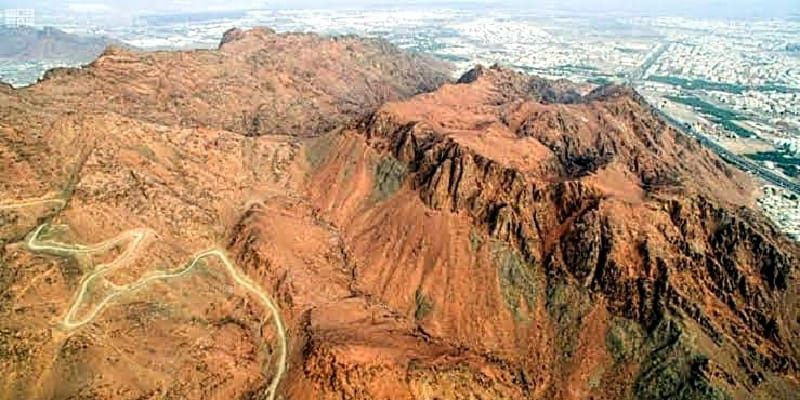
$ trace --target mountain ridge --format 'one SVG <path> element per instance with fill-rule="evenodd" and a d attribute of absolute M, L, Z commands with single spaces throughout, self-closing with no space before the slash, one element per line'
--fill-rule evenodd
<path fill-rule="evenodd" d="M 39 83 L 20 89 L 19 95 L 36 99 L 39 93 L 57 87 L 61 101 L 81 105 L 85 111 L 98 112 L 110 111 L 155 122 L 188 126 L 212 126 L 249 135 L 273 134 L 316 135 L 344 122 L 343 114 L 352 117 L 377 106 L 384 99 L 401 98 L 435 86 L 447 79 L 449 65 L 423 56 L 406 55 L 380 41 L 345 38 L 331 38 L 301 33 L 275 34 L 266 29 L 254 29 L 215 50 L 138 52 L 111 46 L 85 68 L 59 68 L 48 71 Z M 224 114 L 213 107 L 219 103 L 228 111 Z M 229 74 L 234 70 L 246 71 L 246 74 Z M 90 103 L 77 100 L 94 96 Z M 59 115 L 65 111 L 48 107 Z M 374 64 L 367 64 L 367 54 Z M 299 90 L 309 94 L 301 97 Z"/>
<path fill-rule="evenodd" d="M 440 63 L 369 40 L 255 30 L 225 32 L 218 50 L 142 53 L 110 49 L 88 68 L 56 72 L 38 84 L 22 89 L 0 89 L 0 170 L 5 178 L 0 184 L 0 373 L 11 378 L 0 390 L 0 398 L 99 397 L 247 398 L 279 395 L 294 399 L 552 398 L 556 399 L 789 398 L 800 388 L 798 265 L 800 246 L 779 233 L 753 205 L 754 181 L 663 121 L 631 88 L 612 86 L 596 88 L 524 75 L 501 67 L 477 67 L 450 84 Z M 211 247 L 227 254 L 232 264 L 273 298 L 286 332 L 274 330 L 254 297 L 233 285 L 217 261 L 202 262 L 181 278 L 157 281 L 105 304 L 103 300 L 118 287 L 164 273 L 165 265 L 178 265 Z M 25 236 L 79 248 L 145 229 L 156 237 L 133 252 L 110 246 L 87 256 L 37 254 L 24 247 Z M 58 324 L 66 308 L 77 318 L 99 306 L 103 309 L 78 329 L 66 331 Z M 89 279 L 96 281 L 85 296 L 86 308 L 69 307 L 75 291 Z M 126 265 L 90 279 L 91 267 L 121 259 Z M 285 375 L 273 361 L 285 355 Z M 266 386 L 277 381 L 277 393 Z"/>
<path fill-rule="evenodd" d="M 0 34 L 6 39 L 0 49 L 0 58 L 7 59 L 14 59 L 20 61 L 41 60 L 53 60 L 73 62 L 85 62 L 95 58 L 109 45 L 120 45 L 120 43 L 112 39 L 105 37 L 84 36 L 67 33 L 59 29 L 52 27 L 34 28 L 22 26 L 16 27 L 0 26 Z"/>

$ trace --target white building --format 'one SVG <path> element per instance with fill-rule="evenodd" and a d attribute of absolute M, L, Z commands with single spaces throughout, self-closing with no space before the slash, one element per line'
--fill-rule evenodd
<path fill-rule="evenodd" d="M 35 13 L 34 9 L 6 9 L 2 11 L 2 21 L 4 26 L 16 27 L 23 26 L 33 26 L 35 23 Z"/>

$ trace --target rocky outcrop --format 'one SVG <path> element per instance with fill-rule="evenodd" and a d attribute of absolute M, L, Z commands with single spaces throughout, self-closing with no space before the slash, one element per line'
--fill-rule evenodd
<path fill-rule="evenodd" d="M 436 62 L 403 53 L 382 41 L 262 31 L 228 31 L 216 51 L 140 53 L 110 49 L 87 68 L 53 71 L 44 81 L 21 90 L 0 89 L 0 168 L 9 178 L 1 181 L 0 286 L 0 371 L 9 381 L 0 398 L 100 397 L 250 398 L 265 395 L 265 381 L 278 372 L 276 336 L 266 310 L 232 282 L 220 260 L 205 258 L 182 276 L 157 280 L 211 248 L 225 252 L 243 275 L 273 297 L 286 328 L 287 364 L 275 397 L 306 399 L 429 399 L 433 398 L 548 399 L 790 399 L 799 391 L 798 245 L 781 236 L 750 204 L 750 179 L 665 124 L 627 87 L 602 87 L 592 92 L 566 82 L 551 82 L 498 68 L 479 68 L 431 93 L 409 97 L 437 87 L 446 79 Z M 109 300 L 108 306 L 62 344 L 60 322 L 87 269 L 113 260 L 126 264 L 106 271 L 86 293 L 86 301 L 144 278 L 150 282 Z M 29 251 L 22 241 L 42 221 L 52 221 L 42 239 L 78 244 L 107 243 L 122 232 L 153 231 L 133 250 L 101 245 L 91 257 L 58 258 Z"/>
<path fill-rule="evenodd" d="M 798 340 L 798 330 L 781 326 L 783 297 L 796 295 L 796 278 L 800 247 L 782 236 L 758 213 L 734 206 L 697 186 L 691 171 L 706 170 L 717 176 L 732 176 L 730 168 L 650 114 L 630 89 L 610 87 L 597 90 L 579 101 L 601 111 L 599 118 L 625 122 L 632 128 L 583 132 L 578 116 L 565 109 L 530 113 L 514 132 L 520 137 L 534 137 L 553 151 L 559 165 L 526 173 L 483 155 L 432 120 L 408 121 L 390 107 L 375 114 L 360 127 L 371 147 L 394 156 L 408 167 L 410 185 L 429 208 L 468 215 L 479 230 L 519 250 L 528 264 L 545 270 L 551 285 L 565 280 L 588 290 L 593 298 L 604 299 L 612 316 L 638 322 L 652 338 L 668 318 L 683 327 L 672 333 L 671 345 L 687 357 L 681 374 L 685 387 L 668 389 L 683 393 L 693 387 L 691 398 L 724 398 L 719 389 L 712 386 L 707 358 L 685 343 L 687 326 L 695 326 L 724 352 L 741 361 L 732 364 L 711 360 L 730 386 L 754 391 L 766 374 L 798 374 L 798 354 L 792 343 Z M 646 191 L 648 198 L 631 203 L 611 196 L 591 176 L 611 165 L 623 165 Z M 505 71 L 500 79 L 509 74 L 514 79 L 496 87 L 495 99 L 522 95 L 517 76 Z M 658 382 L 641 380 L 636 390 L 645 398 L 661 398 L 668 393 L 649 386 Z M 476 85 L 488 72 L 478 67 L 459 81 L 463 85 Z M 661 360 L 654 371 L 642 370 L 642 375 L 676 373 Z M 670 154 L 698 153 L 682 163 L 673 163 Z M 661 357 L 656 343 L 640 357 Z M 592 148 L 579 144 L 582 135 L 589 138 Z M 556 171 L 558 176 L 542 176 L 543 171 Z"/>
<path fill-rule="evenodd" d="M 457 82 L 461 84 L 470 84 L 482 79 L 487 79 L 500 88 L 502 94 L 511 98 L 526 98 L 547 103 L 571 104 L 581 101 L 581 88 L 576 84 L 567 80 L 548 80 L 503 68 L 497 65 L 486 67 L 479 65 L 463 74 Z"/>
<path fill-rule="evenodd" d="M 236 41 L 242 40 L 248 37 L 248 36 L 263 37 L 276 34 L 276 31 L 270 28 L 266 27 L 258 27 L 246 31 L 238 28 L 232 28 L 224 32 L 223 36 L 220 42 L 219 47 L 221 49 L 227 44 Z"/>

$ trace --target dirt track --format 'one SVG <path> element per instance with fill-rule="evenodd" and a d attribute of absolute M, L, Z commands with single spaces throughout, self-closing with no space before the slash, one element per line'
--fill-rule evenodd
<path fill-rule="evenodd" d="M 46 223 L 37 228 L 26 242 L 26 246 L 30 251 L 65 256 L 71 256 L 77 254 L 88 254 L 105 251 L 124 242 L 130 243 L 119 256 L 110 263 L 97 265 L 92 272 L 83 278 L 79 290 L 64 317 L 62 324 L 66 330 L 74 330 L 90 322 L 116 297 L 139 290 L 151 282 L 181 277 L 191 271 L 201 260 L 212 257 L 219 258 L 232 279 L 243 288 L 256 296 L 271 313 L 279 340 L 279 355 L 276 365 L 276 370 L 271 383 L 265 393 L 265 397 L 270 400 L 275 398 L 277 387 L 286 372 L 287 350 L 286 331 L 277 306 L 270 295 L 238 269 L 221 249 L 210 249 L 196 254 L 189 265 L 174 272 L 152 274 L 144 277 L 137 281 L 126 285 L 115 285 L 112 292 L 94 306 L 86 317 L 75 321 L 75 315 L 82 304 L 86 293 L 91 283 L 105 274 L 123 266 L 132 259 L 140 249 L 147 238 L 155 235 L 152 230 L 143 228 L 126 231 L 112 239 L 93 245 L 68 244 L 51 241 L 42 241 L 38 239 Z M 53 200 L 42 200 L 31 203 L 44 202 Z M 24 206 L 17 202 L 17 207 Z"/>

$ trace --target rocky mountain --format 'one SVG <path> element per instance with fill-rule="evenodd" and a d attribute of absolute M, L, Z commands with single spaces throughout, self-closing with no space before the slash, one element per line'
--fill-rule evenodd
<path fill-rule="evenodd" d="M 45 109 L 43 118 L 51 120 L 70 112 L 90 113 L 113 112 L 139 120 L 188 128 L 211 127 L 250 136 L 273 135 L 314 136 L 364 115 L 385 101 L 395 100 L 435 88 L 449 77 L 449 66 L 427 57 L 402 53 L 386 42 L 348 37 L 326 37 L 300 33 L 278 34 L 267 28 L 258 28 L 245 32 L 234 29 L 225 34 L 218 49 L 177 52 L 133 52 L 115 47 L 110 48 L 86 68 L 55 69 L 48 72 L 41 83 L 18 94 L 31 105 Z"/>
<path fill-rule="evenodd" d="M 797 316 L 799 245 L 782 236 L 752 205 L 755 182 L 665 123 L 628 87 L 607 86 L 589 90 L 565 81 L 552 82 L 496 67 L 476 67 L 456 82 L 446 83 L 446 65 L 372 40 L 255 31 L 229 31 L 214 51 L 135 53 L 111 48 L 86 68 L 51 71 L 42 82 L 24 89 L 0 88 L 0 222 L 0 375 L 0 398 L 575 399 L 791 399 L 800 389 L 800 320 Z"/>
<path fill-rule="evenodd" d="M 51 61 L 77 63 L 86 63 L 96 58 L 108 45 L 116 43 L 112 39 L 101 37 L 83 36 L 71 34 L 52 27 L 35 28 L 24 26 L 16 27 L 0 26 L 0 36 L 3 40 L 0 44 L 0 59 L 20 61 Z"/>
<path fill-rule="evenodd" d="M 17 27 L 7 26 L 0 26 L 0 71 L 0 84 L 7 84 L 20 87 L 34 83 L 39 80 L 44 72 L 55 66 L 75 66 L 88 64 L 104 51 L 106 47 L 110 45 L 121 46 L 121 43 L 106 37 L 70 34 L 52 27 L 35 28 L 24 26 Z M 123 46 L 131 49 L 131 46 Z"/>

